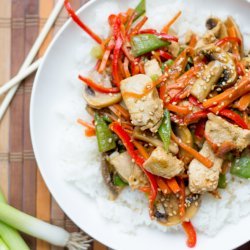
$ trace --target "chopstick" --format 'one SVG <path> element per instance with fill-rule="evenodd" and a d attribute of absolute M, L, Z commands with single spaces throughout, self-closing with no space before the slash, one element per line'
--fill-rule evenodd
<path fill-rule="evenodd" d="M 39 59 L 24 70 L 20 73 L 19 73 L 9 81 L 0 87 L 0 95 L 3 95 L 5 93 L 10 89 L 18 84 L 27 77 L 35 71 L 37 70 L 41 63 L 42 59 L 41 57 L 40 59 Z"/>
<path fill-rule="evenodd" d="M 56 5 L 38 37 L 31 49 L 23 64 L 20 69 L 19 73 L 23 74 L 26 69 L 28 68 L 35 58 L 40 48 L 48 34 L 50 30 L 54 24 L 64 4 L 64 0 L 58 0 Z M 20 82 L 17 83 L 17 84 L 12 87 L 6 95 L 0 107 L 0 120 L 2 119 L 6 111 L 16 92 L 20 84 Z"/>

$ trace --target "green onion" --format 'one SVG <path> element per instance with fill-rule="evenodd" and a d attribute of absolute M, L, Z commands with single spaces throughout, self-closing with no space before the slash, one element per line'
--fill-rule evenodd
<path fill-rule="evenodd" d="M 91 50 L 91 56 L 94 58 L 98 59 L 102 59 L 103 53 L 102 47 L 99 45 L 94 46 Z"/>
<path fill-rule="evenodd" d="M 162 40 L 157 36 L 153 34 L 138 34 L 140 35 L 133 36 L 131 39 L 132 52 L 135 57 L 137 57 L 147 53 L 155 50 L 159 48 L 168 46 L 170 43 L 170 42 Z"/>
<path fill-rule="evenodd" d="M 162 123 L 158 131 L 159 134 L 161 139 L 163 142 L 165 150 L 168 151 L 170 143 L 171 133 L 171 125 L 170 114 L 168 110 L 165 110 L 164 113 L 164 118 Z"/>
<path fill-rule="evenodd" d="M 97 113 L 95 113 L 95 123 L 96 133 L 99 151 L 102 153 L 112 150 L 112 149 L 116 148 L 116 145 L 114 137 L 112 132 L 109 128 L 104 119 L 104 118 Z"/>
<path fill-rule="evenodd" d="M 6 245 L 2 239 L 0 239 L 0 250 L 10 250 L 7 245 Z"/>
<path fill-rule="evenodd" d="M 140 2 L 135 9 L 136 15 L 134 21 L 135 21 L 140 17 L 146 12 L 146 0 L 141 0 Z"/>
<path fill-rule="evenodd" d="M 4 241 L 8 248 L 8 249 L 13 250 L 17 250 L 15 249 L 22 250 L 28 250 L 30 249 L 17 231 L 9 226 L 2 222 L 0 222 L 0 236 Z M 1 190 L 0 191 L 0 203 L 6 204 L 6 200 Z M 0 249 L 1 250 L 1 247 Z"/>
<path fill-rule="evenodd" d="M 222 189 L 225 189 L 227 186 L 226 175 L 221 173 L 219 177 L 218 187 Z"/>
<path fill-rule="evenodd" d="M 62 247 L 66 247 L 70 250 L 77 249 L 87 249 L 89 245 L 90 241 L 87 236 L 83 236 L 82 233 L 69 233 L 65 230 L 59 227 L 50 224 L 33 217 L 22 212 L 4 203 L 0 203 L 0 221 L 1 221 L 18 230 L 29 235 L 34 237 L 45 241 L 53 245 Z M 9 248 L 12 250 L 21 250 L 20 246 L 14 248 Z M 1 227 L 0 228 L 0 234 L 2 234 Z"/>
<path fill-rule="evenodd" d="M 113 182 L 115 186 L 124 187 L 128 185 L 128 184 L 121 179 L 119 175 L 115 175 L 113 178 Z"/>

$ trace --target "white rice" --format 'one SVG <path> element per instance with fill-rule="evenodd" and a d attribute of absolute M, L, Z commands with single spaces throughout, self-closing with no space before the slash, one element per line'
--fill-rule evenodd
<path fill-rule="evenodd" d="M 120 230 L 129 233 L 135 233 L 137 227 L 149 226 L 157 228 L 163 231 L 179 229 L 179 226 L 168 228 L 161 226 L 155 222 L 150 220 L 148 213 L 147 201 L 143 194 L 136 191 L 125 190 L 114 203 L 108 199 L 108 192 L 103 182 L 100 167 L 100 157 L 97 146 L 96 138 L 85 138 L 82 127 L 76 124 L 76 119 L 81 117 L 85 120 L 90 119 L 89 115 L 86 113 L 82 96 L 82 84 L 74 80 L 79 71 L 75 70 L 71 75 L 69 82 L 72 86 L 73 95 L 61 105 L 57 108 L 56 113 L 64 128 L 62 139 L 58 144 L 58 155 L 66 181 L 70 182 L 84 194 L 88 195 L 94 199 L 101 213 L 104 217 L 117 223 Z M 193 220 L 195 226 L 199 231 L 211 236 L 216 234 L 225 224 L 232 223 L 237 223 L 242 216 L 247 216 L 250 212 L 250 181 L 236 178 L 228 184 L 228 189 L 220 191 L 222 198 L 221 200 L 216 200 L 210 195 L 203 195 L 202 204 L 197 215 Z M 147 26 L 159 29 L 179 10 L 184 11 L 182 16 L 173 27 L 182 38 L 187 30 L 192 30 L 197 33 L 201 34 L 205 32 L 205 21 L 211 14 L 209 11 L 199 10 L 199 15 L 193 10 L 184 10 L 183 9 L 182 1 L 176 0 L 171 0 L 165 1 L 161 0 L 153 1 L 148 0 L 147 15 L 149 19 Z M 96 25 L 91 25 L 97 27 L 96 32 L 103 35 L 105 37 L 109 31 L 107 23 L 107 18 L 110 13 L 117 13 L 123 7 L 121 3 L 126 1 L 107 3 L 101 3 L 93 15 Z M 81 73 L 86 75 L 95 62 L 91 57 L 87 58 L 81 58 L 81 51 L 92 48 L 86 40 L 83 34 L 82 41 L 82 46 L 76 54 L 76 66 L 81 62 L 81 66 L 75 69 L 86 68 Z M 246 45 L 250 45 L 250 29 L 245 24 L 241 30 L 245 37 Z M 222 18 L 227 17 L 226 12 L 216 12 L 215 14 Z M 234 19 L 238 20 L 237 12 Z M 131 5 L 137 2 L 133 0 Z"/>

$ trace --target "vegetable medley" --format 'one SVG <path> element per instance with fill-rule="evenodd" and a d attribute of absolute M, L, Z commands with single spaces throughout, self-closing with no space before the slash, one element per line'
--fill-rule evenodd
<path fill-rule="evenodd" d="M 142 28 L 147 21 L 145 0 L 141 1 L 135 9 L 128 9 L 125 13 L 111 14 L 108 19 L 110 30 L 108 37 L 103 39 L 88 28 L 77 16 L 71 7 L 69 1 L 65 0 L 65 6 L 75 22 L 98 43 L 90 52 L 97 60 L 95 68 L 86 76 L 78 76 L 84 84 L 84 98 L 87 103 L 87 110 L 93 117 L 93 124 L 79 119 L 79 123 L 86 127 L 85 136 L 96 136 L 100 153 L 102 153 L 102 175 L 113 199 L 115 199 L 125 187 L 145 193 L 148 198 L 150 217 L 167 227 L 181 223 L 188 237 L 188 246 L 193 247 L 196 243 L 196 232 L 190 220 L 198 211 L 203 193 L 210 192 L 216 199 L 220 198 L 219 189 L 223 189 L 230 185 L 226 179 L 229 174 L 244 178 L 250 178 L 250 72 L 250 57 L 244 50 L 243 38 L 239 29 L 233 18 L 229 17 L 224 21 L 216 17 L 209 17 L 206 22 L 207 32 L 201 36 L 191 31 L 187 31 L 184 41 L 180 42 L 171 25 L 180 17 L 181 11 L 159 31 L 153 28 L 147 29 Z"/>

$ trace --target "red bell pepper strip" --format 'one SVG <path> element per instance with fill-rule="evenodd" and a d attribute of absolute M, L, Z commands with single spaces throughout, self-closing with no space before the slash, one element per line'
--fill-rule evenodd
<path fill-rule="evenodd" d="M 146 29 L 139 31 L 139 34 L 157 34 L 157 31 L 154 29 Z"/>
<path fill-rule="evenodd" d="M 173 59 L 173 56 L 169 53 L 165 51 L 161 50 L 159 52 L 161 57 L 162 57 L 167 60 L 172 59 Z"/>
<path fill-rule="evenodd" d="M 130 136 L 122 127 L 118 122 L 113 122 L 110 126 L 110 128 L 113 132 L 117 134 L 118 137 L 122 140 L 123 144 L 127 150 L 129 152 L 128 153 L 135 162 L 143 171 L 146 175 L 148 179 L 150 184 L 151 190 L 149 198 L 149 202 L 150 214 L 152 217 L 154 202 L 156 198 L 158 190 L 157 183 L 155 177 L 150 173 L 144 169 L 143 165 L 145 161 L 145 159 L 140 156 L 136 151 L 133 142 L 132 144 L 132 139 Z"/>
<path fill-rule="evenodd" d="M 240 47 L 242 43 L 241 39 L 240 39 L 236 37 L 226 37 L 224 38 L 223 38 L 219 40 L 214 44 L 217 46 L 219 46 L 223 45 L 228 42 L 237 42 Z"/>
<path fill-rule="evenodd" d="M 248 125 L 246 124 L 241 116 L 233 111 L 228 109 L 224 109 L 219 112 L 220 115 L 225 117 L 235 122 L 236 124 L 244 129 L 248 129 Z"/>
<path fill-rule="evenodd" d="M 118 62 L 120 53 L 123 43 L 123 41 L 121 35 L 118 35 L 118 37 L 116 41 L 115 40 L 115 45 L 113 53 L 112 70 L 113 82 L 114 80 L 115 85 L 119 87 L 120 83 L 120 78 L 118 70 Z"/>
<path fill-rule="evenodd" d="M 118 93 L 120 92 L 119 88 L 115 87 L 108 88 L 101 85 L 97 84 L 90 79 L 88 78 L 82 77 L 84 76 L 79 75 L 79 79 L 84 82 L 90 87 L 95 90 L 102 93 Z"/>
<path fill-rule="evenodd" d="M 206 111 L 202 111 L 204 110 L 193 113 L 187 115 L 184 119 L 184 123 L 188 125 L 189 124 L 198 122 L 200 119 L 205 118 L 206 118 L 208 113 L 210 112 Z"/>
<path fill-rule="evenodd" d="M 188 238 L 187 241 L 187 246 L 191 248 L 195 247 L 197 241 L 196 232 L 191 222 L 184 222 L 183 221 L 182 226 Z"/>
<path fill-rule="evenodd" d="M 102 43 L 102 39 L 96 34 L 86 25 L 82 22 L 76 14 L 72 7 L 71 8 L 70 0 L 65 0 L 64 3 L 64 5 L 68 13 L 74 21 L 77 24 L 91 37 L 98 43 L 100 44 Z"/>
<path fill-rule="evenodd" d="M 201 120 L 200 122 L 196 124 L 196 129 L 195 127 L 194 135 L 199 139 L 200 139 L 204 138 L 205 132 L 205 126 L 206 122 L 205 120 Z"/>
<path fill-rule="evenodd" d="M 190 94 L 188 101 L 189 99 L 189 101 L 193 106 L 201 108 L 203 111 L 204 108 L 202 104 L 202 103 L 199 102 L 197 98 L 191 95 Z"/>

